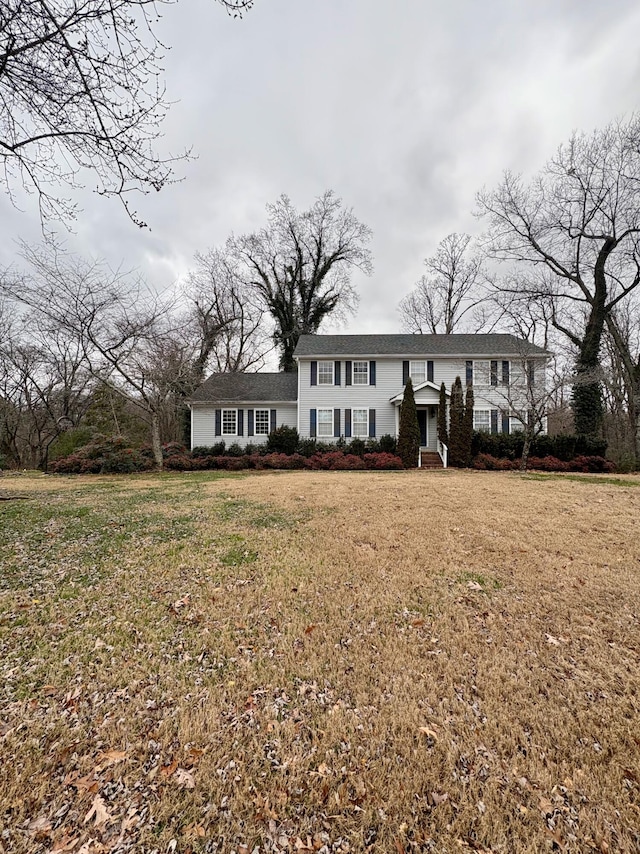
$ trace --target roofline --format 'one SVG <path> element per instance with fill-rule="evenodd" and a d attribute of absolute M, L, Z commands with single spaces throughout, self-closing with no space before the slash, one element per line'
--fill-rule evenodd
<path fill-rule="evenodd" d="M 429 351 L 409 353 L 378 353 L 371 351 L 364 353 L 346 353 L 333 351 L 329 352 L 320 352 L 294 356 L 295 360 L 319 358 L 319 356 L 347 358 L 357 359 L 365 357 L 373 357 L 377 359 L 387 358 L 391 359 L 408 358 L 423 356 L 435 359 L 440 358 L 454 359 L 485 358 L 533 358 L 548 358 L 553 355 L 552 351 L 530 353 L 510 353 L 503 351 L 494 352 L 478 351 L 470 353 L 430 353 Z"/>
<path fill-rule="evenodd" d="M 285 399 L 263 400 L 254 400 L 247 398 L 240 398 L 230 399 L 217 398 L 210 400 L 201 400 L 185 399 L 185 403 L 190 406 L 195 405 L 239 404 L 239 403 L 256 405 L 265 404 L 281 404 L 286 403 L 297 404 L 297 399 Z"/>

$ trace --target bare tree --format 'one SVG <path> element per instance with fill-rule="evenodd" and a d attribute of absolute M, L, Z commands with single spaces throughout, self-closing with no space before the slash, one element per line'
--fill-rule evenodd
<path fill-rule="evenodd" d="M 638 299 L 632 303 L 621 306 L 618 310 L 607 317 L 607 327 L 605 339 L 605 350 L 608 356 L 605 377 L 605 392 L 610 412 L 614 417 L 619 432 L 617 450 L 619 456 L 626 457 L 625 462 L 637 468 L 640 463 L 640 325 L 638 321 Z"/>
<path fill-rule="evenodd" d="M 223 372 L 231 371 L 258 370 L 265 365 L 265 358 L 270 348 L 264 325 L 264 309 L 256 300 L 256 295 L 243 283 L 231 257 L 221 249 L 211 249 L 206 254 L 196 254 L 196 266 L 189 274 L 185 287 L 189 319 L 195 328 L 194 336 L 199 342 L 199 349 L 194 361 L 194 388 L 203 381 L 208 367 Z"/>
<path fill-rule="evenodd" d="M 525 284 L 500 285 L 504 293 L 530 297 L 547 303 L 552 314 L 552 322 L 573 344 L 577 352 L 573 397 L 574 416 L 577 432 L 597 436 L 602 424 L 601 364 L 600 353 L 603 332 L 609 316 L 640 283 L 640 115 L 634 115 L 627 122 L 617 121 L 591 135 L 574 134 L 529 185 L 508 171 L 497 189 L 478 193 L 479 212 L 490 223 L 485 245 L 488 253 L 494 259 L 525 264 L 533 272 L 527 275 Z M 580 322 L 582 308 L 586 309 L 585 322 Z"/>
<path fill-rule="evenodd" d="M 295 369 L 293 354 L 300 334 L 315 333 L 327 317 L 352 313 L 357 305 L 357 296 L 350 279 L 353 269 L 359 269 L 369 274 L 372 268 L 371 254 L 367 246 L 371 236 L 371 230 L 358 220 L 351 209 L 343 209 L 341 200 L 328 190 L 307 211 L 298 212 L 285 194 L 274 204 L 267 206 L 268 225 L 255 234 L 230 238 L 226 248 L 233 258 L 243 282 L 251 288 L 273 320 L 273 339 L 280 353 L 280 367 L 287 372 Z"/>
<path fill-rule="evenodd" d="M 162 414 L 170 397 L 178 392 L 192 369 L 194 343 L 176 331 L 170 305 L 148 291 L 142 282 L 122 273 L 109 270 L 105 265 L 62 254 L 51 247 L 37 250 L 24 247 L 24 255 L 30 266 L 29 274 L 12 280 L 5 276 L 4 289 L 13 299 L 30 308 L 31 312 L 59 331 L 62 337 L 81 349 L 88 370 L 95 379 L 110 386 L 141 411 L 149 423 L 154 459 L 158 468 L 162 468 L 161 433 Z"/>
<path fill-rule="evenodd" d="M 12 198 L 17 184 L 37 194 L 43 221 L 50 217 L 71 218 L 75 207 L 60 192 L 60 185 L 76 186 L 81 172 L 89 169 L 97 180 L 97 193 L 119 197 L 134 222 L 143 225 L 128 201 L 130 192 L 160 190 L 171 178 L 174 158 L 161 158 L 154 150 L 169 105 L 160 79 L 163 48 L 152 29 L 166 0 L 5 0 L 0 5 L 0 157 L 3 170 L 0 180 Z M 252 0 L 217 0 L 235 15 L 252 6 Z"/>
<path fill-rule="evenodd" d="M 0 340 L 0 449 L 14 466 L 36 468 L 46 464 L 49 446 L 61 433 L 77 425 L 85 412 L 90 399 L 90 379 L 81 348 L 37 316 L 28 319 L 28 324 L 15 317 L 13 324 L 4 326 Z"/>
<path fill-rule="evenodd" d="M 428 272 L 420 278 L 416 286 L 399 304 L 403 330 L 415 334 L 449 334 L 463 327 L 477 333 L 485 324 L 485 319 L 479 312 L 483 298 L 483 280 L 482 261 L 478 255 L 469 253 L 470 235 L 452 233 L 441 241 L 434 255 L 424 260 Z"/>

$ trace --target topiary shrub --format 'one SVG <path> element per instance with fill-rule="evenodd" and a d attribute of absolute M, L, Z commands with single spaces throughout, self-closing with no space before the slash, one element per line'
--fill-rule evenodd
<path fill-rule="evenodd" d="M 266 448 L 267 452 L 272 453 L 294 454 L 297 451 L 299 442 L 299 435 L 297 429 L 282 424 L 281 426 L 270 432 L 267 437 Z"/>

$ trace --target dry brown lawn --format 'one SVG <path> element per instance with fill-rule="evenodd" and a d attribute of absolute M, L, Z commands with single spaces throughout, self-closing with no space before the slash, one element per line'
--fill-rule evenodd
<path fill-rule="evenodd" d="M 521 477 L 517 474 L 457 472 L 427 473 L 294 472 L 218 477 L 213 474 L 83 478 L 3 477 L 0 487 L 27 498 L 0 502 L 0 852 L 97 854 L 101 852 L 392 852 L 636 852 L 640 850 L 640 481 L 636 478 Z"/>

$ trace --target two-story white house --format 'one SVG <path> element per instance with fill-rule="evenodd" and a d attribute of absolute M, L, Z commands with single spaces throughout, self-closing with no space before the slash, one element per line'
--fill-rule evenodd
<path fill-rule="evenodd" d="M 474 429 L 498 433 L 522 429 L 522 412 L 526 404 L 525 386 L 544 385 L 545 365 L 550 353 L 515 336 L 504 334 L 467 334 L 433 335 L 392 334 L 386 335 L 301 335 L 295 353 L 298 366 L 297 374 L 267 373 L 213 374 L 195 393 L 189 402 L 192 411 L 191 446 L 209 446 L 221 440 L 242 445 L 264 442 L 270 431 L 281 424 L 296 427 L 301 438 L 314 438 L 327 443 L 342 437 L 378 438 L 386 433 L 397 437 L 400 407 L 407 378 L 412 377 L 423 449 L 436 451 L 440 386 L 444 382 L 448 394 L 456 376 L 474 389 Z"/>

